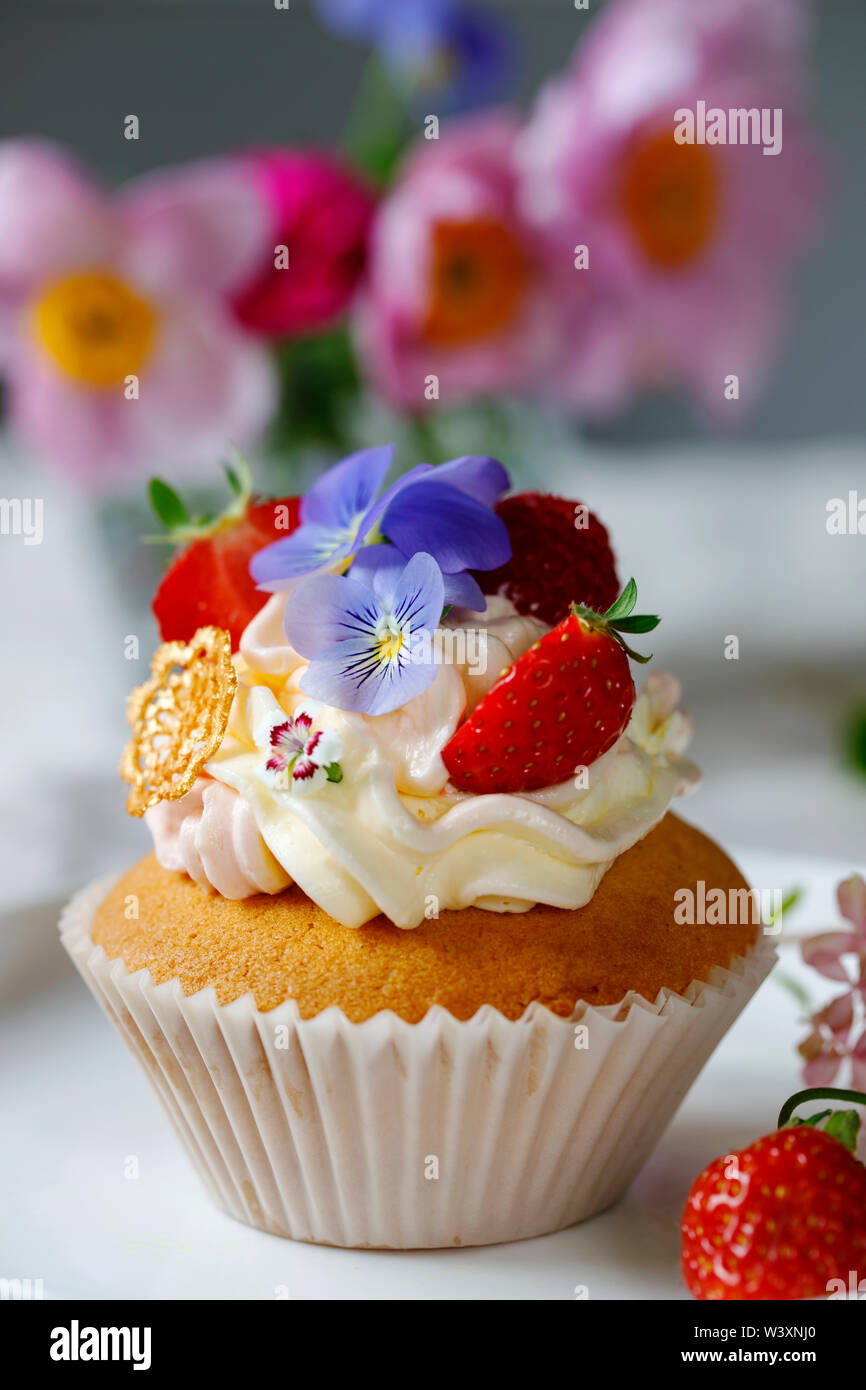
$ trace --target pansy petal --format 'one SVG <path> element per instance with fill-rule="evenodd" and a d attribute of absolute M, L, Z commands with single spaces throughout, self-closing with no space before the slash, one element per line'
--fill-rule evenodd
<path fill-rule="evenodd" d="M 431 631 L 438 626 L 444 605 L 444 582 L 440 568 L 431 555 L 422 551 L 412 556 L 396 580 L 390 606 L 395 621 L 401 628 L 407 626 L 412 632 Z"/>
<path fill-rule="evenodd" d="M 499 461 L 489 456 L 471 455 L 460 457 L 440 465 L 434 469 L 434 481 L 447 483 L 487 506 L 492 506 L 511 485 L 508 473 Z"/>
<path fill-rule="evenodd" d="M 440 484 L 432 478 L 420 480 L 394 497 L 386 509 L 380 525 L 381 530 L 399 549 L 410 555 L 426 550 L 446 573 L 454 573 L 469 568 L 487 570 L 505 564 L 512 554 L 507 530 L 500 518 L 486 506 L 452 486 Z"/>
<path fill-rule="evenodd" d="M 291 587 L 297 579 L 348 558 L 353 546 L 340 530 L 317 524 L 308 524 L 255 553 L 250 562 L 250 574 L 260 589 L 274 593 Z"/>
<path fill-rule="evenodd" d="M 396 596 L 404 594 L 405 582 L 402 577 L 411 559 L 396 547 L 388 544 L 366 546 L 359 553 L 352 565 L 351 576 L 371 588 L 382 606 L 389 611 L 393 609 Z M 426 586 L 433 586 L 430 592 L 431 613 L 439 592 L 436 579 L 442 573 L 434 560 L 431 566 L 425 562 L 433 557 L 428 557 L 412 571 L 415 580 Z M 477 584 L 468 576 L 454 576 L 456 588 L 465 577 L 467 583 L 459 590 L 469 596 L 481 598 L 483 612 L 485 601 Z M 423 626 L 436 627 L 441 616 L 441 607 L 439 613 Z M 456 603 L 458 599 L 443 597 L 443 603 Z M 442 576 L 446 590 L 451 576 Z"/>
<path fill-rule="evenodd" d="M 444 601 L 446 605 L 459 607 L 481 614 L 485 613 L 487 605 L 486 599 L 477 582 L 471 574 L 467 572 L 456 574 L 450 574 L 444 575 Z"/>
<path fill-rule="evenodd" d="M 383 515 L 394 497 L 405 490 L 413 486 L 422 476 L 433 473 L 432 465 L 421 463 L 399 477 L 382 495 L 368 511 L 358 531 L 358 540 L 363 541 Z"/>
<path fill-rule="evenodd" d="M 356 39 L 367 39 L 373 36 L 381 19 L 382 11 L 381 0 L 316 0 L 316 8 L 325 24 L 335 32 Z"/>
<path fill-rule="evenodd" d="M 328 649 L 354 639 L 369 643 L 373 641 L 380 613 L 373 594 L 367 587 L 349 578 L 333 575 L 322 575 L 306 579 L 293 590 L 286 603 L 284 622 L 287 637 L 295 651 L 309 659 Z M 303 685 L 304 692 L 327 701 L 309 686 Z"/>
<path fill-rule="evenodd" d="M 394 457 L 394 445 L 360 450 L 350 455 L 323 474 L 307 492 L 301 502 L 300 514 L 303 524 L 316 523 L 323 527 L 346 529 L 355 525 L 367 513 L 383 483 Z"/>
<path fill-rule="evenodd" d="M 389 544 L 376 544 L 363 547 L 357 554 L 349 572 L 351 578 L 368 586 L 380 597 L 388 597 L 393 593 L 396 582 L 406 565 L 409 558 L 396 547 Z"/>
<path fill-rule="evenodd" d="M 397 709 L 427 689 L 434 679 L 438 669 L 435 663 L 407 663 L 398 667 L 395 662 L 378 662 L 373 644 L 356 641 L 340 644 L 316 659 L 303 674 L 300 683 L 302 691 L 337 707 L 371 715 L 385 714 Z"/>

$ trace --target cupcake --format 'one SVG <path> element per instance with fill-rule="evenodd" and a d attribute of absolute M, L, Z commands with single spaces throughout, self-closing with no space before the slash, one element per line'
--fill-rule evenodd
<path fill-rule="evenodd" d="M 674 676 L 654 672 L 635 693 L 630 642 L 659 621 L 637 615 L 634 580 L 620 589 L 605 527 L 581 504 L 531 493 L 503 498 L 509 479 L 495 460 L 473 456 L 412 471 L 383 491 L 391 450 L 357 453 L 325 474 L 302 500 L 233 507 L 231 518 L 193 540 L 171 568 L 154 603 L 164 638 L 149 681 L 130 697 L 132 740 L 122 763 L 131 813 L 145 816 L 154 851 L 113 882 L 89 885 L 65 909 L 61 938 L 80 972 L 142 1065 L 215 1199 L 232 1216 L 277 1235 L 339 1246 L 409 1248 L 493 1243 L 549 1233 L 604 1210 L 627 1188 L 713 1049 L 771 967 L 774 958 L 743 876 L 718 846 L 669 811 L 674 799 L 697 786 L 698 772 L 684 756 L 691 732 Z M 723 915 L 681 910 L 713 893 L 739 909 Z"/>

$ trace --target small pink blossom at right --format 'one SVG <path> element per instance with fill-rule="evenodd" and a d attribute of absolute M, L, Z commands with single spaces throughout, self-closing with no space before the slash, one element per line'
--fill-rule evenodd
<path fill-rule="evenodd" d="M 851 924 L 851 930 L 834 931 L 811 937 L 802 943 L 802 954 L 805 963 L 827 978 L 844 984 L 848 988 L 811 1016 L 811 1031 L 797 1049 L 804 1060 L 804 1080 L 809 1087 L 829 1086 L 835 1082 L 846 1061 L 849 1065 L 849 1083 L 855 1089 L 866 1090 L 866 882 L 861 875 L 854 875 L 840 883 L 836 892 L 841 916 Z"/>

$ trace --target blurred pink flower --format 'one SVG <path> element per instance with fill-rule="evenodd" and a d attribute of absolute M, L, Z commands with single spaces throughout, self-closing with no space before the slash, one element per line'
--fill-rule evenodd
<path fill-rule="evenodd" d="M 513 153 L 518 131 L 516 117 L 498 110 L 463 120 L 443 129 L 439 140 L 420 141 L 378 210 L 372 229 L 368 275 L 357 306 L 357 338 L 362 363 L 376 390 L 394 407 L 420 411 L 429 406 L 437 385 L 427 391 L 428 377 L 437 377 L 439 397 L 449 403 L 489 393 L 530 386 L 553 349 L 555 328 L 550 285 L 539 275 L 530 235 L 517 214 Z"/>
<path fill-rule="evenodd" d="M 274 150 L 252 151 L 246 158 L 270 212 L 270 242 L 255 277 L 241 288 L 234 301 L 238 319 L 254 332 L 274 337 L 291 336 L 328 327 L 346 310 L 365 265 L 367 236 L 374 205 L 373 194 L 360 179 L 332 157 L 315 151 Z M 288 251 L 288 266 L 277 265 L 277 250 L 283 246 Z"/>
<path fill-rule="evenodd" d="M 780 332 L 784 281 L 791 259 L 813 233 L 819 186 L 817 159 L 803 123 L 804 73 L 802 8 L 797 0 L 611 0 L 589 31 L 569 70 L 542 91 L 519 144 L 522 212 L 543 235 L 549 256 L 559 267 L 572 266 L 576 245 L 589 247 L 589 268 L 571 272 L 573 330 L 586 335 L 586 308 L 591 305 L 606 367 L 596 381 L 586 379 L 585 363 L 595 352 L 563 353 L 558 371 L 549 376 L 552 392 L 580 406 L 602 410 L 625 403 L 637 388 L 660 385 L 684 385 L 715 415 L 733 409 L 724 396 L 724 377 L 739 376 L 741 404 L 758 394 Z M 676 143 L 675 112 L 701 102 L 709 109 L 783 109 L 781 151 L 767 156 L 759 144 Z"/>
<path fill-rule="evenodd" d="M 850 988 L 812 1016 L 810 1033 L 798 1048 L 804 1060 L 804 1078 L 808 1086 L 831 1085 L 847 1058 L 850 1064 L 852 1087 L 866 1090 L 866 882 L 860 875 L 854 875 L 839 885 L 837 895 L 841 915 L 851 924 L 852 930 L 823 933 L 804 941 L 801 948 L 804 962 L 827 978 L 847 984 Z"/>
<path fill-rule="evenodd" d="M 209 161 L 140 178 L 112 196 L 95 183 L 62 151 L 37 139 L 0 142 L 0 371 L 8 384 L 11 421 L 24 440 L 85 481 L 116 487 L 132 469 L 206 467 L 223 454 L 229 439 L 242 447 L 256 441 L 276 406 L 276 386 L 269 358 L 233 321 L 226 298 L 260 260 L 269 236 L 266 211 L 244 167 L 234 160 Z"/>

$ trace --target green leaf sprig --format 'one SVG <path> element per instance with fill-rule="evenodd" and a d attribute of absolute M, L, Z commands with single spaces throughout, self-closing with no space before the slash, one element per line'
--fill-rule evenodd
<path fill-rule="evenodd" d="M 619 596 L 605 613 L 599 613 L 582 605 L 572 604 L 572 613 L 594 630 L 612 638 L 630 658 L 644 665 L 653 657 L 641 654 L 631 648 L 624 639 L 623 634 L 645 633 L 655 629 L 662 619 L 655 615 L 634 615 L 633 611 L 637 600 L 637 588 L 634 578 L 630 578 Z"/>
<path fill-rule="evenodd" d="M 158 519 L 167 528 L 164 534 L 143 536 L 141 540 L 151 544 L 181 545 L 216 534 L 243 518 L 249 506 L 253 491 L 252 476 L 246 460 L 237 448 L 231 447 L 231 464 L 225 465 L 224 471 L 232 497 L 228 506 L 218 515 L 207 513 L 192 517 L 184 500 L 172 486 L 159 477 L 152 478 L 147 488 L 151 505 Z"/>

